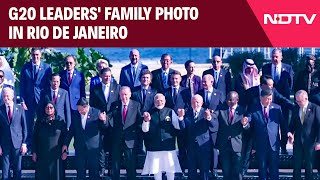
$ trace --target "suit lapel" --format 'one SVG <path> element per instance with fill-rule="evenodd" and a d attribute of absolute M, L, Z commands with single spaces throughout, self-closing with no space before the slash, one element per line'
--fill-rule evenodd
<path fill-rule="evenodd" d="M 238 112 L 239 114 L 239 104 L 235 110 L 234 109 L 233 120 L 231 124 L 235 124 L 237 121 L 239 117 Z"/>
<path fill-rule="evenodd" d="M 96 90 L 95 88 L 95 92 L 102 102 L 103 102 L 107 103 L 105 99 L 105 97 L 104 93 L 102 89 L 102 83 L 100 83 L 99 85 L 98 83 Z M 110 84 L 110 88 L 111 90 L 111 86 Z"/>
<path fill-rule="evenodd" d="M 16 116 L 17 116 L 18 110 L 18 109 L 15 103 L 13 104 L 12 115 L 12 119 L 11 124 L 12 122 L 12 120 L 13 122 Z"/>
<path fill-rule="evenodd" d="M 303 124 L 305 124 L 306 120 L 307 120 L 311 113 L 311 106 L 310 102 L 309 102 L 306 110 Z M 301 123 L 301 118 L 300 121 Z"/>
<path fill-rule="evenodd" d="M 141 71 L 142 67 L 142 65 L 139 61 L 139 63 L 136 70 L 136 76 L 133 82 L 133 86 L 137 80 L 138 82 L 139 80 L 139 75 Z"/>
<path fill-rule="evenodd" d="M 222 114 L 220 114 L 226 118 L 223 118 L 226 124 L 229 125 L 230 125 L 230 120 L 229 111 L 229 107 L 227 108 L 223 111 L 222 110 Z"/>
<path fill-rule="evenodd" d="M 39 67 L 38 72 L 36 77 L 36 81 L 39 81 L 37 80 L 41 79 L 44 69 L 43 64 L 41 61 Z"/>

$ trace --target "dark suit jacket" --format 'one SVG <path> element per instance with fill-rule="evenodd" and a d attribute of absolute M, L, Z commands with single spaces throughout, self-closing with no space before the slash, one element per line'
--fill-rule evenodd
<path fill-rule="evenodd" d="M 218 129 L 218 121 L 217 121 L 213 119 L 210 121 L 204 118 L 204 113 L 205 109 L 201 108 L 201 109 L 197 118 L 194 118 L 193 110 L 191 107 L 186 113 L 185 118 L 184 116 L 184 121 L 181 121 L 179 125 L 181 129 L 186 129 L 186 140 L 188 145 L 191 145 L 196 141 L 200 147 L 205 144 L 207 143 L 211 144 L 212 143 L 210 135 L 212 129 Z"/>
<path fill-rule="evenodd" d="M 89 88 L 90 94 L 91 92 L 95 86 L 101 83 L 100 76 L 98 75 L 95 76 L 90 79 L 90 90 Z M 116 83 L 118 82 L 114 79 L 113 75 L 112 78 L 111 83 L 115 82 Z"/>
<path fill-rule="evenodd" d="M 249 89 L 245 92 L 245 97 L 243 97 L 244 101 L 244 106 L 247 107 L 248 107 L 253 104 L 259 104 L 260 102 L 260 93 L 259 86 L 256 86 Z M 282 95 L 274 88 L 273 89 L 273 102 L 287 108 L 291 109 L 294 107 L 294 103 L 292 102 L 288 99 Z"/>
<path fill-rule="evenodd" d="M 162 93 L 166 90 L 165 89 L 162 82 L 162 69 L 160 68 L 161 69 L 157 69 L 153 71 L 152 72 L 152 82 L 151 86 L 155 89 L 160 93 Z M 171 75 L 175 70 L 170 68 L 169 70 L 168 79 L 168 85 L 170 88 L 171 84 Z"/>
<path fill-rule="evenodd" d="M 194 75 L 192 79 L 193 85 L 193 92 L 195 93 L 202 89 L 202 82 L 201 77 L 200 77 L 196 75 Z M 180 85 L 183 87 L 187 87 L 188 78 L 187 75 L 183 75 L 185 76 L 182 76 L 182 79 Z"/>
<path fill-rule="evenodd" d="M 0 106 L 4 104 L 4 102 L 2 96 L 2 91 L 0 94 Z M 3 88 L 8 87 L 9 87 L 14 90 L 13 88 L 14 87 L 8 84 L 3 84 Z"/>
<path fill-rule="evenodd" d="M 30 62 L 26 63 L 22 68 L 20 76 L 20 92 L 21 102 L 25 102 L 27 106 L 33 105 L 34 99 L 36 103 L 38 103 L 40 99 L 40 94 L 42 89 L 49 88 L 50 86 L 50 80 L 52 72 L 50 65 L 46 63 L 42 62 L 40 64 L 37 76 L 35 78 L 33 75 L 33 68 L 31 60 Z"/>
<path fill-rule="evenodd" d="M 141 85 L 140 80 L 140 74 L 144 69 L 148 69 L 148 66 L 145 65 L 140 62 L 138 62 L 135 79 L 134 78 L 131 72 L 132 71 L 131 64 L 129 64 L 125 66 L 121 69 L 120 75 L 120 79 L 119 84 L 122 86 L 128 86 L 132 91 L 132 88 L 136 87 Z"/>
<path fill-rule="evenodd" d="M 141 132 L 142 116 L 140 112 L 140 104 L 134 100 L 130 100 L 127 109 L 127 113 L 125 123 L 123 123 L 124 121 L 122 115 L 122 101 L 117 101 L 111 104 L 111 110 L 108 114 L 109 124 L 112 129 L 113 137 L 117 137 L 112 139 L 112 143 L 114 148 L 120 147 L 123 142 L 126 144 L 127 148 L 134 148 L 136 145 L 137 135 L 140 130 Z"/>
<path fill-rule="evenodd" d="M 287 98 L 289 98 L 293 85 L 293 75 L 294 73 L 292 69 L 292 66 L 284 63 L 282 63 L 280 79 L 278 83 L 273 86 L 278 90 L 279 94 L 280 93 Z M 262 67 L 262 72 L 263 76 L 264 74 L 272 76 L 272 71 L 273 71 L 271 62 Z"/>
<path fill-rule="evenodd" d="M 222 98 L 222 93 L 219 91 L 215 89 L 214 88 L 211 96 L 210 104 L 206 104 L 205 101 L 205 90 L 203 89 L 201 90 L 196 94 L 198 94 L 202 97 L 204 101 L 203 106 L 203 108 L 207 108 L 213 110 L 217 109 L 216 108 L 219 104 L 223 104 L 224 100 Z"/>
<path fill-rule="evenodd" d="M 307 108 L 304 120 L 304 122 L 302 125 L 299 115 L 299 106 L 296 106 L 293 111 L 292 114 L 289 130 L 293 135 L 294 133 L 294 144 L 296 147 L 303 146 L 309 148 L 313 148 L 315 143 L 320 143 L 320 129 L 319 131 L 320 123 L 320 107 L 313 103 L 309 102 Z"/>
<path fill-rule="evenodd" d="M 222 100 L 224 101 L 226 99 L 226 95 L 230 92 L 232 87 L 231 76 L 230 72 L 228 70 L 221 68 L 218 80 L 219 81 L 214 83 L 214 88 L 220 91 L 221 91 L 222 95 Z M 213 69 L 209 69 L 205 71 L 204 70 L 202 77 L 207 74 L 211 74 L 214 78 L 214 71 Z"/>
<path fill-rule="evenodd" d="M 57 115 L 61 117 L 61 120 L 64 120 L 67 126 L 67 128 L 69 128 L 71 124 L 71 114 L 70 105 L 69 96 L 67 91 L 61 88 L 59 88 L 56 102 L 55 106 L 57 114 Z M 47 96 L 51 101 L 53 101 L 51 93 L 51 88 L 42 91 L 41 94 L 40 103 L 39 101 L 40 106 L 38 108 L 38 117 L 43 117 L 45 102 Z"/>
<path fill-rule="evenodd" d="M 307 70 L 303 70 L 299 72 L 296 78 L 296 80 L 294 84 L 294 93 L 298 91 L 299 90 L 306 90 L 304 91 L 308 92 L 308 85 L 309 73 Z M 308 95 L 314 95 L 320 92 L 320 71 L 316 70 L 311 75 L 311 81 L 310 94 Z"/>
<path fill-rule="evenodd" d="M 86 97 L 85 90 L 85 81 L 83 73 L 79 72 L 78 70 L 74 69 L 73 74 L 73 76 L 71 84 L 69 86 L 68 79 L 68 74 L 66 70 L 64 70 L 60 72 L 61 82 L 60 88 L 62 88 L 68 91 L 69 93 L 69 95 L 71 107 L 72 110 L 77 110 L 76 102 L 82 97 Z"/>
<path fill-rule="evenodd" d="M 234 152 L 241 152 L 242 146 L 242 133 L 244 130 L 241 120 L 244 116 L 245 112 L 244 108 L 238 105 L 234 112 L 233 120 L 231 124 L 230 122 L 229 113 L 229 106 L 226 104 L 222 104 L 224 105 L 219 105 L 216 110 L 213 114 L 213 119 L 219 122 L 219 127 L 216 146 L 221 151 L 226 150 L 229 146 L 231 141 L 231 145 Z"/>
<path fill-rule="evenodd" d="M 140 103 L 141 105 L 141 113 L 148 112 L 153 106 L 154 108 L 154 97 L 157 93 L 157 91 L 149 86 L 147 92 L 145 102 L 143 102 L 142 91 L 142 90 L 141 86 L 138 86 L 132 93 L 131 99 Z"/>
<path fill-rule="evenodd" d="M 72 138 L 74 138 L 74 146 L 76 151 L 81 152 L 86 149 L 88 150 L 93 149 L 97 150 L 99 149 L 101 144 L 100 137 L 101 129 L 105 128 L 106 126 L 99 118 L 100 111 L 96 108 L 90 107 L 89 110 L 85 127 L 85 129 L 83 129 L 81 121 L 81 117 L 80 113 L 74 111 L 74 115 L 72 117 L 72 123 L 70 129 L 67 133 L 66 138 L 64 142 L 64 145 L 68 146 Z"/>
<path fill-rule="evenodd" d="M 13 145 L 14 149 L 20 149 L 21 145 L 26 142 L 27 132 L 25 113 L 24 108 L 20 105 L 14 103 L 12 113 L 12 121 L 10 125 L 9 122 L 6 110 L 6 106 L 4 105 L 0 106 L 0 145 L 2 149 L 3 153 L 9 150 L 13 143 Z"/>
<path fill-rule="evenodd" d="M 263 152 L 267 151 L 266 144 L 269 144 L 273 151 L 279 151 L 280 145 L 280 137 L 279 132 L 280 124 L 284 121 L 282 113 L 281 108 L 279 105 L 272 103 L 269 108 L 268 123 L 266 123 L 262 110 L 262 107 L 260 103 L 258 104 L 254 104 L 250 107 L 248 112 L 249 124 L 250 128 L 252 128 L 255 146 L 257 151 Z M 286 131 L 287 132 L 287 129 L 283 129 Z"/>
<path fill-rule="evenodd" d="M 94 107 L 101 110 L 102 111 L 108 112 L 112 103 L 119 100 L 120 85 L 118 85 L 115 81 L 114 83 L 110 83 L 110 90 L 109 95 L 108 102 L 106 102 L 103 90 L 102 89 L 102 85 L 101 83 L 95 86 L 90 94 L 90 98 L 89 100 L 90 106 Z"/>
<path fill-rule="evenodd" d="M 190 90 L 186 88 L 182 87 L 179 87 L 178 93 L 176 99 L 173 98 L 172 93 L 172 87 L 169 87 L 164 93 L 166 99 L 166 103 L 165 106 L 172 109 L 173 109 L 176 113 L 178 109 L 188 109 L 191 105 L 191 97 Z"/>

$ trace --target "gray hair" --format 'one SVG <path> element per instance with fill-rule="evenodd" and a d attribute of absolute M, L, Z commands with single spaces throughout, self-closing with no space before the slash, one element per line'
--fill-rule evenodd
<path fill-rule="evenodd" d="M 96 69 L 98 69 L 99 64 L 106 64 L 109 68 L 109 62 L 107 60 L 103 59 L 98 59 L 96 63 Z"/>
<path fill-rule="evenodd" d="M 308 93 L 304 90 L 300 90 L 296 92 L 295 96 L 297 97 L 302 96 L 306 96 L 304 97 L 308 98 Z"/>
<path fill-rule="evenodd" d="M 2 93 L 2 95 L 6 93 L 9 93 L 10 95 L 14 96 L 14 92 L 12 88 L 8 87 L 4 87 L 6 88 L 3 88 Z"/>

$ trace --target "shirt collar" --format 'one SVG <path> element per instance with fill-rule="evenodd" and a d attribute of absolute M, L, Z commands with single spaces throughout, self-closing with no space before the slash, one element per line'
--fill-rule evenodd
<path fill-rule="evenodd" d="M 90 108 L 89 104 L 88 106 L 89 110 L 87 111 L 85 115 L 80 114 L 82 118 L 87 118 Z"/>
<path fill-rule="evenodd" d="M 172 86 L 172 90 L 174 90 L 175 87 L 178 91 L 180 87 L 179 85 L 176 87 Z"/>
<path fill-rule="evenodd" d="M 214 88 L 212 87 L 207 90 L 205 90 L 209 92 L 212 93 Z"/>
<path fill-rule="evenodd" d="M 70 71 L 71 75 L 72 73 L 73 75 L 74 69 L 73 69 L 69 71 L 67 70 L 67 74 L 69 74 Z"/>
<path fill-rule="evenodd" d="M 165 70 L 161 68 L 163 74 L 165 72 L 168 76 L 169 73 L 169 68 L 166 70 Z"/>
<path fill-rule="evenodd" d="M 193 110 L 194 114 L 196 111 L 198 114 L 201 110 L 201 106 L 200 108 L 196 109 Z"/>
<path fill-rule="evenodd" d="M 41 64 L 40 60 L 39 62 L 35 64 L 35 63 L 32 62 L 32 66 L 37 65 L 39 68 L 40 66 L 40 62 Z"/>
<path fill-rule="evenodd" d="M 281 63 L 277 63 L 279 64 L 277 65 L 272 64 L 272 65 L 273 70 L 276 66 L 279 70 L 282 66 L 282 62 L 279 62 Z"/>
<path fill-rule="evenodd" d="M 219 74 L 221 70 L 222 69 L 217 70 L 213 69 L 214 72 Z"/>
<path fill-rule="evenodd" d="M 303 108 L 305 111 L 307 109 L 309 102 L 309 100 Z"/>
<path fill-rule="evenodd" d="M 264 109 L 264 105 L 260 102 L 262 109 Z M 269 106 L 267 106 L 267 111 L 269 108 Z"/>
<path fill-rule="evenodd" d="M 237 108 L 238 104 L 235 104 L 235 105 L 231 107 L 233 111 Z M 230 107 L 229 108 L 230 110 Z"/>
<path fill-rule="evenodd" d="M 137 63 L 134 65 L 130 63 L 131 67 L 132 70 L 133 66 L 136 70 L 137 69 L 138 63 Z"/>
<path fill-rule="evenodd" d="M 9 106 L 11 107 L 11 111 L 12 110 L 14 103 L 12 102 L 7 105 L 8 104 L 5 104 L 7 108 Z"/>
<path fill-rule="evenodd" d="M 128 107 L 128 105 L 130 101 L 130 100 L 125 104 L 122 102 L 122 107 L 125 105 Z"/>
<path fill-rule="evenodd" d="M 55 92 L 53 91 L 58 92 L 59 88 L 55 90 L 51 89 L 53 88 L 51 87 L 50 86 L 51 92 Z"/>
<path fill-rule="evenodd" d="M 144 89 L 148 90 L 149 88 L 149 86 L 144 86 L 146 87 L 141 86 L 142 91 Z"/>

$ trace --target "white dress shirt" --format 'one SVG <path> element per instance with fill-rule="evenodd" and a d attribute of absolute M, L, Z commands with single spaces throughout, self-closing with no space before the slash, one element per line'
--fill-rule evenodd
<path fill-rule="evenodd" d="M 85 129 L 87 119 L 88 113 L 89 111 L 84 115 L 81 114 L 81 120 L 82 128 Z"/>

